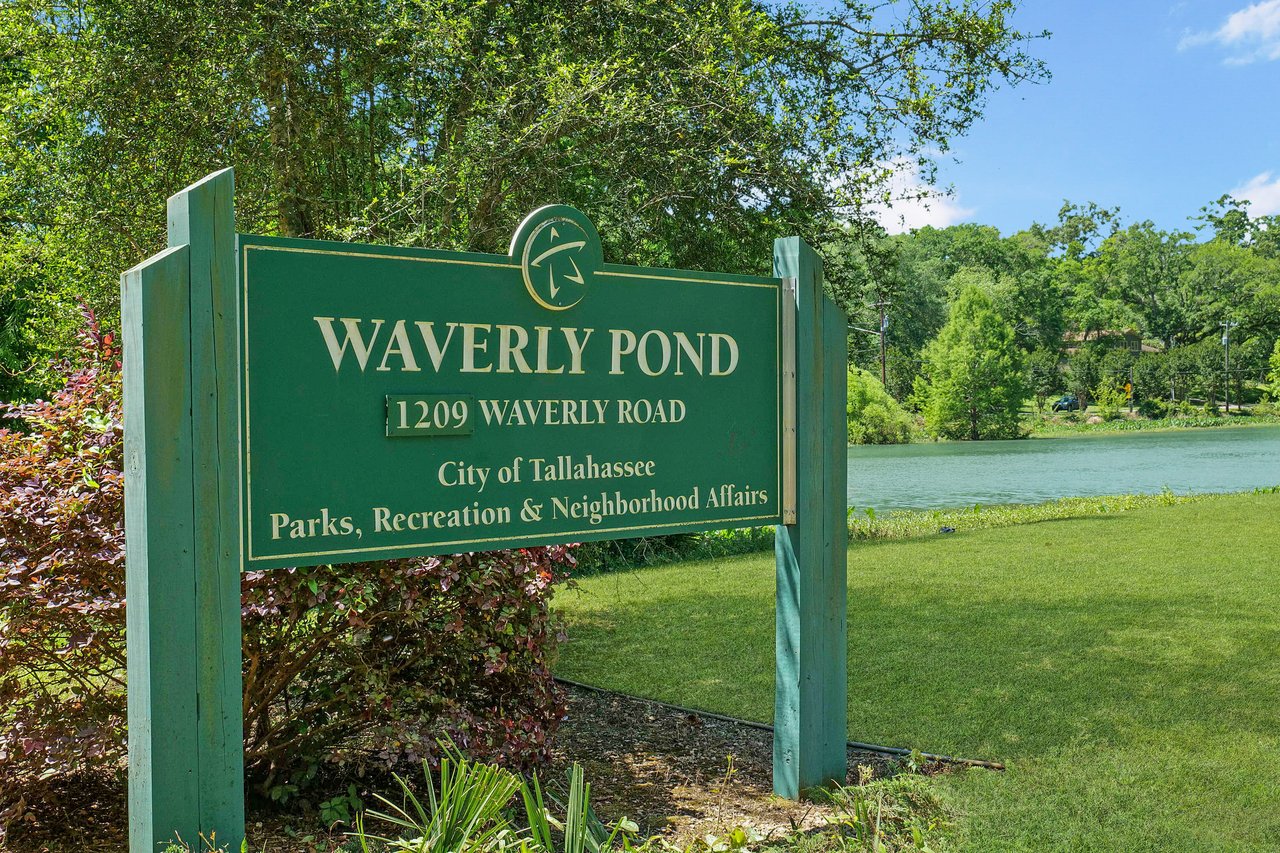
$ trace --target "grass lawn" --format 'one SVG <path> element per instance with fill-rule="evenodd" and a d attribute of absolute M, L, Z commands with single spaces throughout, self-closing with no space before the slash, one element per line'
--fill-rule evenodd
<path fill-rule="evenodd" d="M 1221 497 L 1115 514 L 897 541 L 858 542 L 849 551 L 850 737 L 859 740 L 1009 762 L 1008 772 L 958 771 L 937 781 L 960 814 L 953 847 L 973 851 L 1280 851 L 1280 549 L 1280 493 Z M 768 554 L 591 577 L 557 600 L 571 631 L 556 671 L 566 678 L 756 720 L 771 719 L 773 692 L 773 559 Z"/>

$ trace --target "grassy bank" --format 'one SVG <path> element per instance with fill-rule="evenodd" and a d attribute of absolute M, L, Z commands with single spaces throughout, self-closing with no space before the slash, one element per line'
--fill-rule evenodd
<path fill-rule="evenodd" d="M 1208 495 L 1179 495 L 1167 490 L 1161 493 L 1111 496 L 1063 498 L 1038 504 L 1013 504 L 937 510 L 899 511 L 881 515 L 871 510 L 851 511 L 849 519 L 850 540 L 900 540 L 953 532 L 965 532 L 1052 521 L 1103 516 L 1145 508 L 1191 503 L 1206 499 Z"/>
<path fill-rule="evenodd" d="M 1159 418 L 1126 417 L 1090 424 L 1083 420 L 1078 421 L 1055 419 L 1030 418 L 1026 421 L 1030 437 L 1051 437 L 1067 435 L 1102 433 L 1118 433 L 1140 431 L 1162 431 L 1232 427 L 1280 425 L 1280 415 L 1258 413 L 1243 414 L 1234 413 L 1228 416 L 1195 415 Z"/>
<path fill-rule="evenodd" d="M 1007 761 L 1006 774 L 976 771 L 949 775 L 936 784 L 963 814 L 952 843 L 964 850 L 1273 850 L 1280 847 L 1280 789 L 1271 770 L 1280 759 L 1274 698 L 1280 685 L 1280 622 L 1275 615 L 1280 602 L 1270 545 L 1280 514 L 1280 494 L 1157 500 L 1132 509 L 986 529 L 857 542 L 849 553 L 850 735 L 856 739 Z M 559 601 L 572 637 L 558 668 L 568 678 L 757 720 L 770 719 L 773 693 L 773 560 L 768 554 L 591 577 Z"/>

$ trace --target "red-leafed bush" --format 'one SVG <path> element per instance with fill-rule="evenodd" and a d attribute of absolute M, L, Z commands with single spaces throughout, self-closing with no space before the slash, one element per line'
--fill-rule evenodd
<path fill-rule="evenodd" d="M 416 764 L 446 735 L 473 755 L 524 767 L 546 758 L 548 738 L 563 715 L 562 700 L 551 678 L 548 659 L 559 637 L 547 608 L 554 584 L 574 561 L 568 548 L 557 547 L 248 573 L 242 583 L 246 766 L 249 785 L 278 799 L 303 787 L 327 765 L 354 772 Z M 30 813 L 58 780 L 72 773 L 97 769 L 121 774 L 125 755 L 125 574 L 120 373 L 117 348 L 89 316 L 76 361 L 65 366 L 65 386 L 47 401 L 0 407 L 8 427 L 0 430 L 0 828 Z"/>

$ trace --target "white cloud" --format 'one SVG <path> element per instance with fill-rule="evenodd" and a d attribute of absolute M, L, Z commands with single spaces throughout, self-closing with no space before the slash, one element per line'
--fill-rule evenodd
<path fill-rule="evenodd" d="M 1280 60 L 1280 0 L 1264 0 L 1232 13 L 1216 31 L 1208 32 L 1188 33 L 1180 42 L 1180 49 L 1215 43 L 1232 51 L 1225 60 L 1229 64 L 1247 64 L 1258 61 Z"/>
<path fill-rule="evenodd" d="M 1250 214 L 1254 216 L 1275 215 L 1280 213 L 1280 177 L 1269 171 L 1258 174 L 1248 181 L 1232 189 L 1229 194 L 1236 199 L 1251 201 Z"/>
<path fill-rule="evenodd" d="M 891 204 L 869 204 L 866 208 L 889 234 L 905 233 L 913 229 L 929 226 L 944 228 L 969 219 L 975 214 L 976 209 L 963 207 L 954 195 L 942 193 L 924 182 L 915 163 L 902 158 L 894 163 L 894 171 L 889 183 Z"/>

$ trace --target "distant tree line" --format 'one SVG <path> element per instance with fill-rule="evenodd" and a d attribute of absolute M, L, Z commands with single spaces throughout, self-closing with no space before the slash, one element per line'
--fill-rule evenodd
<path fill-rule="evenodd" d="M 1249 202 L 1224 196 L 1200 209 L 1189 231 L 1164 231 L 1147 221 L 1124 225 L 1118 209 L 1065 203 L 1054 226 L 1036 224 L 1007 238 L 988 225 L 966 224 L 941 229 L 926 227 L 901 236 L 854 228 L 826 246 L 833 288 L 857 329 L 878 330 L 881 308 L 887 303 L 886 387 L 893 397 L 916 407 L 934 424 L 953 424 L 934 432 L 961 437 L 1013 434 L 1017 423 L 995 419 L 982 428 L 954 426 L 954 415 L 937 408 L 955 396 L 956 370 L 982 371 L 976 352 L 995 349 L 1006 359 L 1001 388 L 972 376 L 973 384 L 1007 400 L 1032 398 L 1041 409 L 1058 394 L 1074 393 L 1083 404 L 1105 402 L 1111 407 L 1128 382 L 1149 415 L 1184 405 L 1256 399 L 1265 391 L 1271 357 L 1280 339 L 1280 216 L 1250 216 Z M 879 375 L 881 350 L 876 334 L 851 330 L 850 363 Z M 1230 330 L 1230 366 L 1226 366 L 1223 336 Z M 955 327 L 960 315 L 969 316 L 965 332 Z M 940 386 L 952 386 L 952 394 L 933 394 Z"/>

